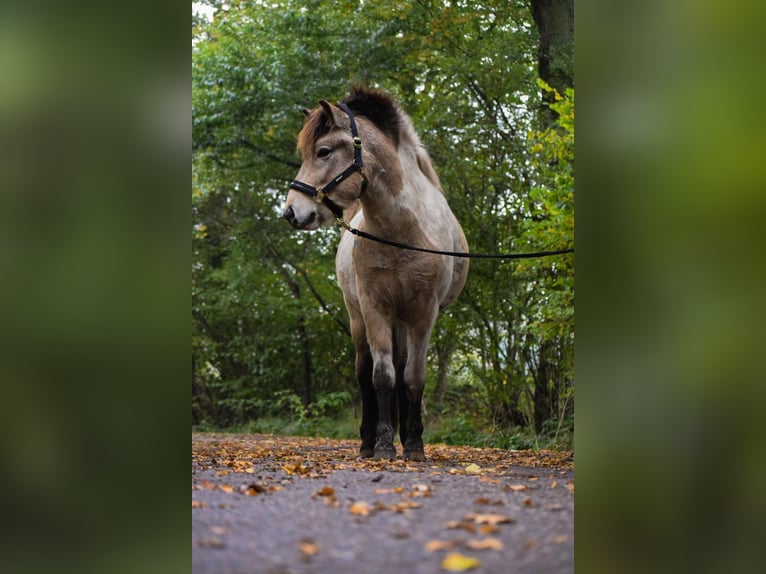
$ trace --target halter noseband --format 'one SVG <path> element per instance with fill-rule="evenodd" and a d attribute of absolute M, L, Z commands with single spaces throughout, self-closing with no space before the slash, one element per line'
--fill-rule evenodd
<path fill-rule="evenodd" d="M 353 139 L 354 151 L 354 159 L 350 166 L 324 186 L 318 188 L 298 180 L 294 180 L 290 183 L 289 188 L 297 190 L 310 196 L 318 203 L 322 203 L 331 210 L 338 220 L 343 220 L 343 209 L 333 202 L 327 196 L 336 186 L 355 172 L 359 172 L 362 177 L 362 192 L 366 187 L 367 183 L 367 179 L 363 171 L 362 153 L 362 141 L 358 136 L 358 132 L 354 116 L 350 108 L 344 102 L 337 105 L 349 116 L 351 134 Z"/>

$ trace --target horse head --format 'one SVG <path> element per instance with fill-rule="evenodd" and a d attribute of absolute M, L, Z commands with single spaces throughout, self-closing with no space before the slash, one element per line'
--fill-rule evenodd
<path fill-rule="evenodd" d="M 361 143 L 353 113 L 345 104 L 335 105 L 321 99 L 318 107 L 310 111 L 305 109 L 306 119 L 298 139 L 298 150 L 302 157 L 302 163 L 296 178 L 291 184 L 283 212 L 285 218 L 295 229 L 314 230 L 337 219 L 342 219 L 344 211 L 352 206 L 356 208 L 357 201 L 366 185 L 366 179 L 363 172 Z"/>

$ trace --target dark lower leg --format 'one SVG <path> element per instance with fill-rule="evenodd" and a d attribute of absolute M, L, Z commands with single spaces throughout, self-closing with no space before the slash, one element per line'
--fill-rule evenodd
<path fill-rule="evenodd" d="M 360 449 L 360 456 L 365 457 L 372 457 L 374 450 L 378 418 L 377 397 L 372 382 L 372 357 L 368 354 L 366 355 L 357 357 L 357 379 L 360 386 L 362 398 L 362 421 L 360 427 L 361 444 Z"/>
<path fill-rule="evenodd" d="M 381 361 L 375 365 L 373 372 L 373 383 L 377 400 L 378 418 L 376 429 L 376 440 L 374 450 L 374 459 L 388 459 L 392 460 L 396 458 L 396 452 L 393 445 L 393 427 L 391 419 L 391 399 L 395 400 L 394 391 L 394 378 L 393 365 L 388 361 Z"/>

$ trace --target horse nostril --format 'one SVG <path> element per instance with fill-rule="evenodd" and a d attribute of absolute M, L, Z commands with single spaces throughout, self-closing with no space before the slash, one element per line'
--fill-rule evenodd
<path fill-rule="evenodd" d="M 290 206 L 285 210 L 283 216 L 284 214 L 285 219 L 292 224 L 294 222 L 295 216 L 292 206 Z"/>
<path fill-rule="evenodd" d="M 312 212 L 305 224 L 305 225 L 309 225 L 310 224 L 315 220 L 317 215 L 316 212 Z"/>

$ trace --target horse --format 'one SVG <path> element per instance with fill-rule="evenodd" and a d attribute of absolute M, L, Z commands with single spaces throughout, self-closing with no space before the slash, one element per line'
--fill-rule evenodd
<path fill-rule="evenodd" d="M 291 183 L 282 214 L 295 229 L 310 231 L 336 221 L 365 232 L 433 250 L 468 252 L 464 231 L 449 207 L 439 179 L 409 117 L 387 92 L 355 86 L 338 105 L 322 99 L 314 110 L 303 110 L 306 117 L 296 145 L 303 160 L 295 180 Z M 336 274 L 348 314 L 351 335 L 356 354 L 355 368 L 362 399 L 360 457 L 394 460 L 397 455 L 393 442 L 398 424 L 404 460 L 425 461 L 421 408 L 426 378 L 427 348 L 438 313 L 457 298 L 465 284 L 468 272 L 468 259 L 400 249 L 365 239 L 357 239 L 343 229 L 336 255 Z"/>

